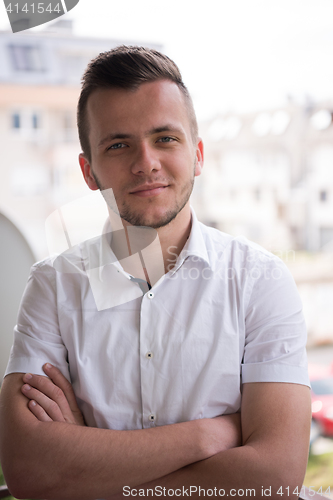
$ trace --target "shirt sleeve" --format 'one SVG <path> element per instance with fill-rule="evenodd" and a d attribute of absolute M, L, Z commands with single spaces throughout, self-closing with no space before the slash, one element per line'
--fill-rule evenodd
<path fill-rule="evenodd" d="M 28 372 L 45 375 L 42 367 L 44 363 L 49 362 L 58 367 L 65 377 L 70 380 L 67 356 L 67 350 L 60 336 L 57 308 L 56 283 L 56 272 L 51 265 L 41 263 L 33 266 L 23 295 L 18 316 L 18 322 L 14 329 L 14 342 L 10 352 L 10 356 L 5 375 L 16 372 L 24 373 Z"/>
<path fill-rule="evenodd" d="M 242 367 L 242 382 L 278 382 L 295 383 L 310 386 L 307 367 L 306 344 L 307 335 L 305 322 L 302 310 L 302 304 L 293 277 L 281 260 L 273 256 L 266 257 L 252 269 L 252 290 L 246 310 L 245 325 L 246 330 L 245 345 Z"/>

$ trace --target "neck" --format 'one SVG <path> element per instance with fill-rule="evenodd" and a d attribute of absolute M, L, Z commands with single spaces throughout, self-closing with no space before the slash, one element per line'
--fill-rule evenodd
<path fill-rule="evenodd" d="M 165 272 L 169 271 L 173 268 L 180 253 L 184 247 L 187 240 L 190 234 L 191 228 L 191 215 L 189 207 L 185 213 L 180 212 L 174 220 L 166 226 L 158 229 L 158 233 L 164 261 Z"/>
<path fill-rule="evenodd" d="M 182 211 L 177 215 L 175 219 L 165 226 L 157 229 L 137 227 L 129 224 L 110 211 L 110 220 L 112 229 L 119 229 L 113 232 L 111 247 L 117 258 L 122 261 L 124 269 L 130 274 L 138 278 L 144 279 L 154 285 L 162 276 L 173 268 L 179 255 L 185 244 L 189 236 L 191 229 L 191 215 L 189 205 L 186 205 Z"/>

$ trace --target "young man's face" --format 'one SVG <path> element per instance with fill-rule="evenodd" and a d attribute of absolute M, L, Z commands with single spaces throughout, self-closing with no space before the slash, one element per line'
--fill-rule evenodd
<path fill-rule="evenodd" d="M 163 80 L 143 84 L 135 91 L 116 89 L 98 89 L 89 97 L 87 111 L 91 152 L 91 162 L 80 154 L 80 165 L 87 184 L 92 189 L 105 189 L 112 188 L 120 215 L 124 220 L 133 225 L 157 227 L 164 226 L 173 220 L 179 212 L 179 217 L 189 217 L 189 197 L 191 193 L 195 176 L 201 173 L 203 154 L 202 142 L 193 143 L 188 115 L 183 96 L 177 85 L 170 81 Z"/>

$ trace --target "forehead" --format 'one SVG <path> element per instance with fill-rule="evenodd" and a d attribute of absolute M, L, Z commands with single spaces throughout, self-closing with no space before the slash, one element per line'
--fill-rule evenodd
<path fill-rule="evenodd" d="M 99 140 L 101 134 L 113 132 L 136 134 L 143 133 L 150 129 L 161 127 L 166 124 L 181 127 L 186 135 L 190 134 L 190 126 L 187 108 L 183 94 L 176 84 L 167 80 L 161 80 L 142 84 L 136 90 L 112 89 L 99 89 L 94 91 L 88 99 L 87 108 L 87 115 L 91 139 Z"/>

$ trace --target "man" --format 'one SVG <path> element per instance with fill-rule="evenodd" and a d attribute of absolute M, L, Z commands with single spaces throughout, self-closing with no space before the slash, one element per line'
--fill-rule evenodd
<path fill-rule="evenodd" d="M 306 367 L 304 322 L 294 282 L 278 258 L 244 239 L 231 237 L 200 224 L 188 205 L 193 183 L 203 167 L 203 146 L 198 134 L 192 102 L 176 65 L 169 59 L 156 51 L 133 47 L 122 47 L 96 57 L 86 72 L 78 109 L 78 123 L 82 151 L 79 160 L 85 181 L 91 190 L 102 190 L 109 207 L 111 229 L 105 229 L 106 235 L 36 265 L 28 282 L 15 331 L 15 340 L 1 395 L 1 461 L 10 490 L 18 497 L 80 499 L 107 498 L 117 496 L 153 494 L 200 497 L 211 488 L 217 496 L 270 496 L 277 499 L 286 494 L 298 499 L 307 461 L 310 420 L 310 399 Z M 115 232 L 118 211 L 124 229 Z M 140 228 L 145 237 L 131 238 L 131 234 Z M 146 237 L 147 226 L 157 237 Z M 163 270 L 159 265 L 162 254 Z"/>

